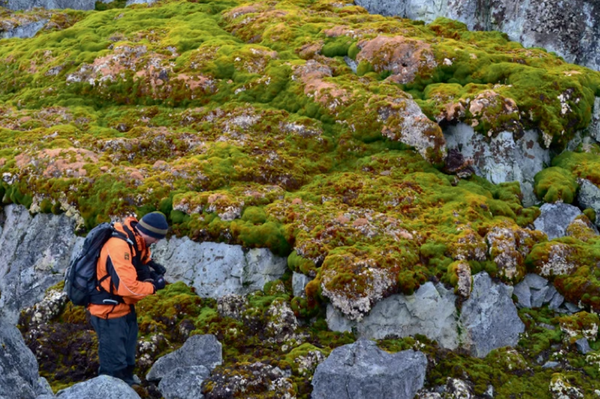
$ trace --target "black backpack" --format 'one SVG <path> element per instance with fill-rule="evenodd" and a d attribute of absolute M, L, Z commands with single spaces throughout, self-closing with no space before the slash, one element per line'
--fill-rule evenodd
<path fill-rule="evenodd" d="M 65 276 L 65 290 L 68 297 L 74 305 L 79 305 L 86 306 L 91 303 L 110 304 L 123 303 L 122 298 L 108 292 L 103 289 L 99 292 L 96 288 L 101 285 L 97 278 L 97 264 L 100 254 L 102 248 L 109 238 L 113 237 L 117 237 L 127 241 L 131 247 L 132 243 L 125 234 L 118 232 L 111 223 L 102 223 L 91 230 L 88 234 L 79 253 L 70 263 Z"/>

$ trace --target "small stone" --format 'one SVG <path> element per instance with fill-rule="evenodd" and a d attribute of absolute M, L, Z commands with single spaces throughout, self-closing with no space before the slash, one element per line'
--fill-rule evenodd
<path fill-rule="evenodd" d="M 580 353 L 585 354 L 586 354 L 592 350 L 587 339 L 588 338 L 581 338 L 575 342 L 577 348 Z"/>
<path fill-rule="evenodd" d="M 561 364 L 555 361 L 549 361 L 542 365 L 542 368 L 555 368 L 559 366 Z"/>

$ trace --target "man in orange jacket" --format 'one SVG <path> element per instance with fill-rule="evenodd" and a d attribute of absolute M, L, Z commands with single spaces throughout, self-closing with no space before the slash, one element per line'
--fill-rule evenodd
<path fill-rule="evenodd" d="M 168 230 L 168 225 L 165 216 L 159 212 L 153 212 L 144 216 L 139 222 L 132 216 L 113 226 L 129 240 L 113 235 L 104 245 L 97 263 L 98 293 L 94 296 L 88 308 L 91 323 L 97 334 L 99 359 L 100 363 L 99 374 L 105 374 L 119 378 L 131 385 L 135 384 L 133 373 L 135 367 L 138 327 L 134 304 L 143 298 L 165 287 L 165 281 L 162 275 L 149 272 L 148 265 L 151 261 L 150 245 L 165 237 Z"/>

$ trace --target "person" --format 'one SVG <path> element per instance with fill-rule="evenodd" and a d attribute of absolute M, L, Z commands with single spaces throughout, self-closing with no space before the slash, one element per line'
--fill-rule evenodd
<path fill-rule="evenodd" d="M 97 296 L 102 299 L 88 305 L 90 323 L 95 331 L 98 339 L 99 373 L 119 378 L 132 386 L 138 383 L 134 378 L 134 374 L 138 329 L 137 318 L 134 305 L 143 298 L 164 288 L 166 284 L 163 275 L 166 269 L 152 262 L 149 246 L 167 236 L 168 224 L 164 215 L 159 212 L 153 212 L 143 216 L 139 222 L 133 217 L 128 217 L 121 223 L 114 223 L 115 230 L 126 235 L 129 241 L 113 236 L 103 245 L 97 264 L 98 291 Z M 159 272 L 149 270 L 152 264 Z"/>

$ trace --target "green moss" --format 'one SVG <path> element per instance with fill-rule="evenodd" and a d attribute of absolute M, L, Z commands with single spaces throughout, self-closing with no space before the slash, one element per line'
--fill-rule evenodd
<path fill-rule="evenodd" d="M 573 202 L 578 186 L 577 181 L 569 171 L 559 167 L 550 167 L 539 172 L 535 177 L 535 184 L 534 188 L 536 195 L 546 203 L 553 203 L 559 201 L 569 204 Z"/>

